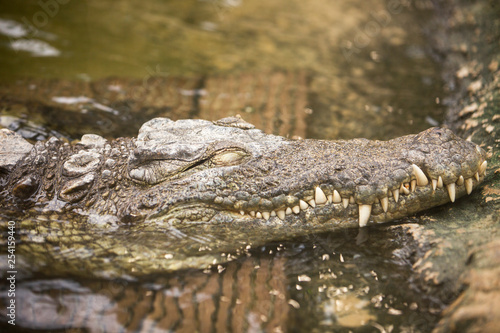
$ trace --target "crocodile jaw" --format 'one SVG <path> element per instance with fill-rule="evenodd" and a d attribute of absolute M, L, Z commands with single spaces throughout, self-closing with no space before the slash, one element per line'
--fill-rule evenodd
<path fill-rule="evenodd" d="M 191 187 L 191 192 L 197 189 L 210 193 L 197 199 L 179 200 L 167 200 L 150 218 L 182 222 L 190 220 L 180 207 L 188 206 L 192 216 L 199 218 L 203 214 L 205 222 L 213 222 L 216 215 L 219 220 L 222 213 L 226 215 L 224 222 L 246 222 L 272 224 L 287 224 L 299 221 L 306 223 L 313 220 L 323 222 L 333 219 L 352 226 L 354 220 L 361 228 L 370 223 L 387 222 L 447 203 L 472 192 L 484 178 L 487 164 L 484 150 L 473 144 L 460 139 L 447 130 L 431 129 L 407 140 L 413 145 L 402 144 L 402 151 L 388 152 L 386 156 L 379 156 L 382 162 L 376 162 L 380 175 L 358 181 L 355 177 L 361 176 L 347 167 L 341 171 L 339 164 L 330 163 L 320 169 L 312 167 L 300 174 L 293 166 L 270 162 L 273 167 L 271 171 L 261 165 L 262 159 L 273 161 L 287 149 L 304 151 L 306 146 L 311 146 L 318 142 L 303 143 L 293 148 L 284 145 L 275 156 L 263 156 L 261 160 L 218 173 L 212 170 L 184 181 L 182 185 Z M 426 144 L 415 151 L 415 142 L 439 131 L 443 137 L 449 136 L 448 141 L 432 143 L 445 153 L 437 154 L 431 151 L 426 154 L 420 152 L 428 150 Z M 320 142 L 318 148 L 310 150 L 318 161 L 331 158 L 337 153 L 324 147 L 329 143 Z M 207 188 L 204 179 L 224 179 L 223 185 Z M 274 188 L 270 180 L 277 179 L 277 173 L 283 178 Z M 451 140 L 458 142 L 450 149 L 441 149 Z M 370 169 L 370 163 L 351 167 Z M 254 171 L 257 164 L 263 169 L 261 173 Z M 375 142 L 372 146 L 383 147 L 383 143 Z M 349 147 L 350 154 L 359 155 L 359 151 L 352 152 Z M 313 154 L 320 150 L 325 156 Z M 239 192 L 247 195 L 240 197 Z M 349 178 L 350 173 L 356 176 Z M 458 167 L 456 161 L 461 161 Z"/>

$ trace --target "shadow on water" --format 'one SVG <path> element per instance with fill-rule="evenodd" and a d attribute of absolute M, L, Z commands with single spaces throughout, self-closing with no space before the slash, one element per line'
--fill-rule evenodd
<path fill-rule="evenodd" d="M 34 141 L 54 136 L 75 140 L 85 133 L 96 133 L 109 138 L 135 135 L 142 121 L 155 117 L 217 119 L 239 113 L 258 128 L 284 136 L 328 139 L 360 137 L 383 139 L 416 132 L 441 122 L 443 109 L 439 102 L 443 94 L 438 70 L 427 54 L 420 26 L 431 12 L 428 1 L 401 1 L 398 8 L 389 8 L 390 1 L 373 1 L 369 9 L 364 1 L 253 1 L 206 0 L 202 1 L 52 1 L 53 7 L 42 7 L 34 0 L 19 5 L 0 3 L 0 123 Z M 411 283 L 412 259 L 404 240 L 390 226 L 366 230 L 366 235 L 350 230 L 306 236 L 253 248 L 222 264 L 145 277 L 138 280 L 84 278 L 59 274 L 54 263 L 50 277 L 28 271 L 18 282 L 16 292 L 18 308 L 16 329 L 36 332 L 199 331 L 300 332 L 304 331 L 375 332 L 427 332 L 435 325 L 442 304 L 421 292 Z M 7 301 L 5 279 L 2 275 L 2 310 Z M 12 331 L 13 326 L 6 326 L 3 311 L 0 324 Z"/>

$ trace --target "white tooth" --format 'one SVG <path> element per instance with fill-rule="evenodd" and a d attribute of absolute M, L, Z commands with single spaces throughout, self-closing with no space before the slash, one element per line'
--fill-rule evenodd
<path fill-rule="evenodd" d="M 328 203 L 332 203 L 333 199 L 332 193 L 331 195 L 330 193 L 327 197 Z"/>
<path fill-rule="evenodd" d="M 443 188 L 443 181 L 441 176 L 438 176 L 437 187 L 439 188 Z"/>
<path fill-rule="evenodd" d="M 456 182 L 457 185 L 460 186 L 463 184 L 464 184 L 464 178 L 461 174 Z"/>
<path fill-rule="evenodd" d="M 395 202 L 398 202 L 399 198 L 399 191 L 400 190 L 397 189 L 393 190 L 393 194 Z"/>
<path fill-rule="evenodd" d="M 300 209 L 305 210 L 309 207 L 309 206 L 305 201 L 301 200 L 299 200 Z"/>
<path fill-rule="evenodd" d="M 240 213 L 242 215 L 244 215 L 245 214 L 243 210 L 241 210 Z"/>
<path fill-rule="evenodd" d="M 315 203 L 319 205 L 327 202 L 327 199 L 324 193 L 318 185 L 315 190 Z"/>
<path fill-rule="evenodd" d="M 270 213 L 268 212 L 262 212 L 262 217 L 267 220 L 268 219 L 270 218 Z"/>
<path fill-rule="evenodd" d="M 356 203 L 354 197 L 352 196 L 350 196 L 349 201 L 350 204 L 355 204 Z"/>
<path fill-rule="evenodd" d="M 338 191 L 336 190 L 334 190 L 333 195 L 333 203 L 339 203 L 343 200 L 342 199 Z"/>
<path fill-rule="evenodd" d="M 362 227 L 366 226 L 369 219 L 371 213 L 372 205 L 359 205 L 359 226 Z"/>
<path fill-rule="evenodd" d="M 417 165 L 413 164 L 412 165 L 413 169 L 413 173 L 416 177 L 418 187 L 419 186 L 424 186 L 428 184 L 428 180 L 425 174 L 424 173 Z"/>
<path fill-rule="evenodd" d="M 292 209 L 289 207 L 287 207 L 285 211 L 285 214 L 288 215 L 292 214 Z"/>
<path fill-rule="evenodd" d="M 273 210 L 272 212 L 271 210 L 270 216 L 273 217 L 277 215 L 276 213 L 277 212 Z"/>
<path fill-rule="evenodd" d="M 437 179 L 432 179 L 432 187 L 435 192 L 437 185 Z"/>
<path fill-rule="evenodd" d="M 347 198 L 342 198 L 342 201 L 344 208 L 347 208 L 349 203 L 349 199 Z"/>
<path fill-rule="evenodd" d="M 300 208 L 297 204 L 297 206 L 294 206 L 292 209 L 293 213 L 298 214 L 300 213 Z"/>
<path fill-rule="evenodd" d="M 314 199 L 312 199 L 308 201 L 309 205 L 314 208 L 315 206 L 316 208 L 316 204 Z"/>
<path fill-rule="evenodd" d="M 285 210 L 281 209 L 282 210 L 278 210 L 276 213 L 278 218 L 282 220 L 286 219 L 285 218 Z"/>
<path fill-rule="evenodd" d="M 253 217 L 257 216 L 256 215 L 255 211 L 250 211 L 250 215 Z"/>
<path fill-rule="evenodd" d="M 465 179 L 465 187 L 468 195 L 469 194 L 472 192 L 473 186 L 473 180 L 472 178 L 469 178 Z"/>
<path fill-rule="evenodd" d="M 414 192 L 416 188 L 417 184 L 417 180 L 411 180 L 410 185 L 411 192 Z"/>
<path fill-rule="evenodd" d="M 409 190 L 405 185 L 409 183 L 407 183 L 403 184 L 402 182 L 400 189 L 400 193 L 401 192 L 407 195 L 411 192 Z"/>
<path fill-rule="evenodd" d="M 487 167 L 487 161 L 484 161 L 480 166 L 478 171 L 480 175 L 484 175 Z"/>
<path fill-rule="evenodd" d="M 451 184 L 446 185 L 449 195 L 451 202 L 454 202 L 455 200 L 455 183 L 451 183 Z"/>
<path fill-rule="evenodd" d="M 477 181 L 481 180 L 480 179 L 479 174 L 477 171 L 475 175 L 474 175 Z"/>
<path fill-rule="evenodd" d="M 261 212 L 257 212 L 256 214 L 256 218 L 262 219 L 263 216 L 262 216 Z"/>
<path fill-rule="evenodd" d="M 385 198 L 380 199 L 380 202 L 382 207 L 385 213 L 386 211 L 387 213 L 388 208 L 388 204 L 389 202 L 388 197 L 383 197 Z"/>

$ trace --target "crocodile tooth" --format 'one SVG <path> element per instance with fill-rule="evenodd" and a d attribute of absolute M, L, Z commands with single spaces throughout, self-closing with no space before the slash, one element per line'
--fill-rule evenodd
<path fill-rule="evenodd" d="M 272 212 L 271 210 L 270 216 L 273 217 L 277 215 L 276 213 L 277 212 L 273 210 Z"/>
<path fill-rule="evenodd" d="M 289 207 L 287 207 L 285 211 L 285 214 L 288 215 L 292 214 L 292 209 Z"/>
<path fill-rule="evenodd" d="M 319 205 L 327 202 L 327 198 L 326 198 L 325 194 L 322 189 L 318 186 L 315 190 L 315 203 Z"/>
<path fill-rule="evenodd" d="M 438 177 L 437 186 L 439 188 L 443 188 L 443 181 L 441 176 Z"/>
<path fill-rule="evenodd" d="M 355 204 L 356 203 L 354 197 L 352 196 L 350 196 L 349 201 L 350 204 Z"/>
<path fill-rule="evenodd" d="M 480 179 L 479 174 L 477 171 L 476 174 L 474 176 L 478 182 Z"/>
<path fill-rule="evenodd" d="M 451 184 L 446 185 L 449 195 L 451 202 L 453 202 L 455 201 L 455 197 L 456 191 L 455 193 L 456 188 L 455 187 L 455 183 L 451 183 Z"/>
<path fill-rule="evenodd" d="M 263 217 L 261 212 L 257 212 L 256 214 L 256 218 L 262 219 Z"/>
<path fill-rule="evenodd" d="M 382 207 L 385 213 L 386 212 L 388 211 L 388 206 L 389 200 L 388 202 L 388 197 L 383 197 L 385 198 L 380 199 L 380 202 Z"/>
<path fill-rule="evenodd" d="M 270 218 L 270 213 L 268 212 L 262 212 L 262 217 L 267 220 Z"/>
<path fill-rule="evenodd" d="M 417 165 L 413 164 L 412 163 L 413 170 L 413 174 L 415 175 L 418 187 L 419 186 L 424 186 L 428 184 L 428 179 L 424 173 Z"/>
<path fill-rule="evenodd" d="M 299 200 L 300 209 L 305 210 L 309 207 L 309 206 L 305 201 L 301 200 Z"/>
<path fill-rule="evenodd" d="M 250 211 L 250 215 L 253 217 L 257 216 L 256 215 L 255 211 Z"/>
<path fill-rule="evenodd" d="M 342 198 L 342 201 L 344 208 L 347 208 L 349 203 L 349 199 L 347 198 Z"/>
<path fill-rule="evenodd" d="M 241 215 L 244 215 L 245 213 L 242 209 L 240 212 Z"/>
<path fill-rule="evenodd" d="M 417 184 L 417 180 L 411 180 L 410 185 L 410 191 L 413 192 L 415 191 Z"/>
<path fill-rule="evenodd" d="M 487 161 L 484 161 L 480 166 L 478 171 L 480 175 L 485 175 L 485 173 L 487 166 Z"/>
<path fill-rule="evenodd" d="M 339 203 L 343 200 L 342 199 L 338 191 L 336 190 L 334 190 L 333 195 L 333 203 Z"/>
<path fill-rule="evenodd" d="M 331 194 L 327 195 L 327 197 L 328 203 L 332 203 L 333 199 L 333 195 Z"/>
<path fill-rule="evenodd" d="M 435 191 L 437 186 L 437 179 L 432 179 L 432 185 L 433 191 Z"/>
<path fill-rule="evenodd" d="M 278 210 L 276 213 L 278 218 L 282 220 L 286 219 L 285 218 L 285 210 L 281 209 L 282 210 Z"/>
<path fill-rule="evenodd" d="M 300 213 L 300 208 L 298 205 L 293 207 L 292 208 L 293 213 L 298 214 Z"/>
<path fill-rule="evenodd" d="M 465 187 L 468 195 L 469 194 L 472 192 L 473 184 L 473 180 L 472 178 L 469 178 L 465 179 Z"/>
<path fill-rule="evenodd" d="M 308 201 L 309 205 L 314 208 L 315 206 L 316 208 L 316 204 L 314 199 L 312 199 Z"/>
<path fill-rule="evenodd" d="M 398 202 L 399 198 L 399 189 L 395 189 L 394 191 L 393 189 L 393 194 L 395 202 Z"/>
<path fill-rule="evenodd" d="M 359 205 L 359 226 L 362 227 L 366 226 L 369 219 L 371 213 L 372 205 L 361 204 L 363 205 Z"/>
<path fill-rule="evenodd" d="M 401 183 L 400 190 L 400 194 L 401 192 L 407 195 L 410 193 L 409 188 L 408 190 L 409 184 L 407 183 Z"/>
<path fill-rule="evenodd" d="M 464 178 L 461 174 L 456 182 L 456 185 L 461 186 L 463 183 L 464 185 Z"/>

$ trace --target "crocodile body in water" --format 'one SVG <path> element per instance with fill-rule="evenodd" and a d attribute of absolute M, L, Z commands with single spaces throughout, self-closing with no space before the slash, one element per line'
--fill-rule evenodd
<path fill-rule="evenodd" d="M 226 259 L 214 260 L 213 253 L 234 252 L 236 243 L 243 247 L 318 231 L 326 231 L 341 227 L 361 226 L 394 220 L 451 201 L 470 192 L 483 180 L 486 168 L 486 154 L 479 146 L 459 138 L 447 129 L 432 128 L 421 133 L 384 141 L 357 139 L 348 141 L 292 140 L 264 133 L 236 116 L 217 121 L 153 119 L 142 126 L 136 139 L 123 138 L 110 142 L 96 135 L 85 135 L 79 143 L 71 144 L 55 138 L 32 145 L 12 132 L 2 129 L 0 158 L 2 191 L 0 201 L 8 218 L 21 221 L 22 242 L 17 251 L 28 253 L 37 262 L 98 275 L 122 276 L 126 274 L 144 274 L 221 262 Z M 110 273 L 105 258 L 113 258 L 114 272 Z M 154 248 L 144 248 L 144 237 L 155 243 Z M 85 255 L 74 255 L 75 251 L 84 251 Z"/>

